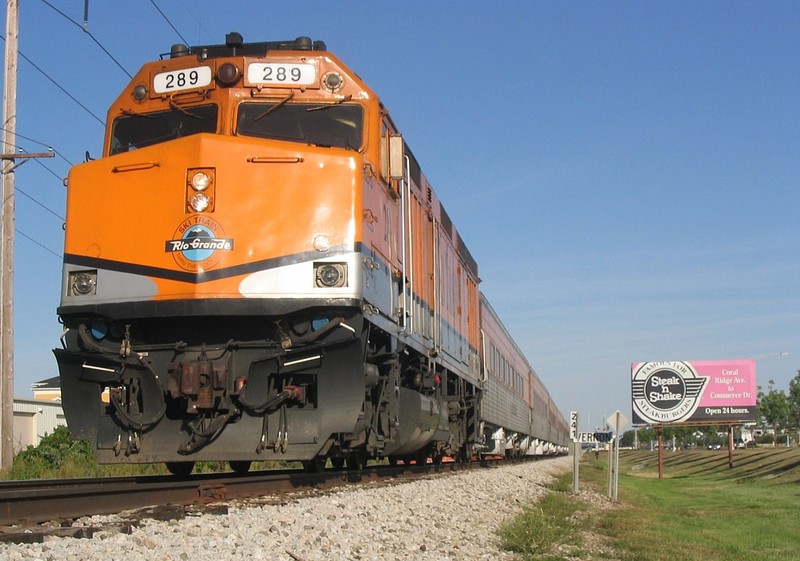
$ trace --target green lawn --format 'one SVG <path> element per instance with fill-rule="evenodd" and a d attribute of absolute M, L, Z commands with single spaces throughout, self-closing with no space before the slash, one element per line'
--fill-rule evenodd
<path fill-rule="evenodd" d="M 728 466 L 727 451 L 682 451 L 665 454 L 664 479 L 658 479 L 656 452 L 623 452 L 620 459 L 619 502 L 610 509 L 591 508 L 579 525 L 582 533 L 603 536 L 604 542 L 613 552 L 598 553 L 590 548 L 579 548 L 578 554 L 572 549 L 569 557 L 556 555 L 557 547 L 515 548 L 526 560 L 543 559 L 617 559 L 624 561 L 780 561 L 800 558 L 800 449 L 761 448 L 735 452 L 733 469 Z M 604 494 L 607 490 L 607 457 L 601 453 L 599 460 L 587 454 L 581 462 L 581 489 L 592 488 Z M 584 541 L 579 537 L 570 538 L 571 544 Z M 535 506 L 546 513 L 547 503 Z M 576 497 L 565 492 L 564 497 L 577 501 Z M 571 473 L 564 477 L 571 482 Z"/>

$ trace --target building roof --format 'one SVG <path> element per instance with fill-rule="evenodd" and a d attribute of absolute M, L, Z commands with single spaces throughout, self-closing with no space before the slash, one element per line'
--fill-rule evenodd
<path fill-rule="evenodd" d="M 54 377 L 39 381 L 32 384 L 31 389 L 35 391 L 60 390 L 60 376 Z"/>

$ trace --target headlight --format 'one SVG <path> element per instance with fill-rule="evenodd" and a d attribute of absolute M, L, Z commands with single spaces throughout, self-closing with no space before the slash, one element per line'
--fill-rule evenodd
<path fill-rule="evenodd" d="M 332 93 L 335 93 L 341 90 L 344 86 L 344 79 L 340 73 L 334 72 L 330 72 L 325 74 L 322 80 L 323 88 Z"/>
<path fill-rule="evenodd" d="M 74 271 L 69 273 L 69 277 L 68 294 L 72 296 L 83 296 L 96 294 L 97 284 L 97 270 L 91 271 Z"/>
<path fill-rule="evenodd" d="M 215 168 L 189 168 L 186 174 L 186 198 L 187 210 L 195 212 L 214 212 L 215 188 Z"/>
<path fill-rule="evenodd" d="M 149 93 L 148 86 L 141 84 L 137 84 L 133 90 L 132 95 L 135 100 L 140 102 L 146 99 Z"/>
<path fill-rule="evenodd" d="M 335 288 L 347 286 L 347 263 L 317 263 L 314 265 L 315 271 L 315 286 L 325 288 Z"/>
<path fill-rule="evenodd" d="M 199 193 L 194 195 L 190 201 L 190 205 L 192 209 L 196 212 L 202 212 L 206 210 L 209 206 L 210 202 L 208 196 L 203 193 Z"/>
<path fill-rule="evenodd" d="M 198 191 L 203 191 L 211 184 L 211 179 L 205 172 L 199 171 L 192 176 L 191 180 L 191 184 L 194 189 Z"/>

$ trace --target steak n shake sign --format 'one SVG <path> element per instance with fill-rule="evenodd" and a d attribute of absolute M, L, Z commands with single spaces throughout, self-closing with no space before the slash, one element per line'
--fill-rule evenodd
<path fill-rule="evenodd" d="M 647 362 L 631 364 L 633 424 L 661 424 L 693 422 L 697 421 L 726 423 L 756 421 L 756 395 L 755 360 L 740 360 L 738 361 Z"/>

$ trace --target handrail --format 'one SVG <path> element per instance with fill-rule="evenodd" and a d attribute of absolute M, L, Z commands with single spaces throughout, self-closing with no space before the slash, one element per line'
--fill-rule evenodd
<path fill-rule="evenodd" d="M 305 160 L 301 157 L 277 157 L 267 156 L 265 157 L 252 157 L 247 159 L 247 163 L 258 163 L 256 164 L 265 163 L 301 163 Z"/>
<path fill-rule="evenodd" d="M 408 224 L 408 265 L 409 285 L 408 289 L 409 297 L 407 305 L 407 312 L 409 320 L 407 334 L 414 334 L 414 265 L 413 220 L 413 216 L 410 167 L 410 158 L 405 155 L 405 174 L 408 179 L 406 182 L 406 192 L 408 200 L 408 204 L 406 208 Z"/>
<path fill-rule="evenodd" d="M 150 169 L 161 166 L 159 162 L 140 162 L 142 163 L 127 164 L 113 167 L 112 170 L 113 173 L 120 173 L 132 171 L 138 171 Z"/>

